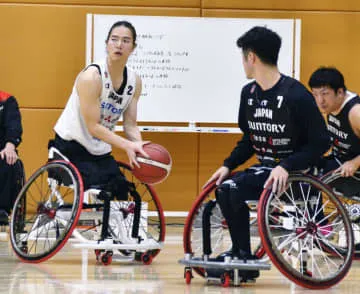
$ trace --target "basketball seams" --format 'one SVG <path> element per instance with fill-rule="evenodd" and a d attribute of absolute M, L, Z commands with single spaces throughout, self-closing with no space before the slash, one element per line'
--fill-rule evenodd
<path fill-rule="evenodd" d="M 149 144 L 145 144 L 143 148 L 145 152 L 147 152 L 154 151 L 158 153 L 157 155 L 160 156 L 164 156 L 162 155 L 167 154 L 170 156 L 168 157 L 169 163 L 165 163 L 163 164 L 167 164 L 171 166 L 172 160 L 170 154 L 160 145 L 153 143 Z M 166 153 L 163 152 L 166 151 Z"/>
<path fill-rule="evenodd" d="M 169 164 L 165 164 L 157 161 L 155 161 L 151 159 L 140 157 L 138 157 L 136 158 L 138 162 L 150 165 L 161 168 L 165 169 L 168 172 L 170 172 L 171 168 L 171 160 Z"/>
<path fill-rule="evenodd" d="M 161 145 L 150 142 L 144 145 L 143 146 L 143 150 L 150 156 L 148 157 L 141 156 L 138 152 L 136 155 L 136 159 L 140 167 L 135 166 L 132 171 L 133 175 L 137 178 L 144 183 L 151 184 L 156 184 L 161 182 L 165 180 L 168 176 L 171 170 L 172 166 L 172 159 L 170 153 Z"/>

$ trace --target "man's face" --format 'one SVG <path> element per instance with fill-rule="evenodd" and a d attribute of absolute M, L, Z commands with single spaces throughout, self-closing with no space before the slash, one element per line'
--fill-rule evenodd
<path fill-rule="evenodd" d="M 254 54 L 250 52 L 246 52 L 242 51 L 242 59 L 243 67 L 245 72 L 246 78 L 251 79 L 253 78 L 252 73 L 252 54 Z"/>
<path fill-rule="evenodd" d="M 325 113 L 326 114 L 337 111 L 341 106 L 343 102 L 345 97 L 345 93 L 343 89 L 338 89 L 337 93 L 331 88 L 327 86 L 322 86 L 324 87 L 316 88 L 312 88 L 312 93 L 315 98 L 317 105 L 321 112 Z"/>

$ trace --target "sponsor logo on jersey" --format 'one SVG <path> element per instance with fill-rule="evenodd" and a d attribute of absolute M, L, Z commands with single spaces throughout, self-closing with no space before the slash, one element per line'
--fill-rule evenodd
<path fill-rule="evenodd" d="M 108 102 L 103 102 L 102 101 L 101 106 L 102 109 L 110 111 L 113 114 L 121 114 L 122 110 L 122 108 L 117 108 L 112 104 Z"/>
<path fill-rule="evenodd" d="M 290 138 L 272 138 L 271 142 L 268 143 L 274 146 L 284 146 L 289 145 L 289 144 L 291 140 Z"/>
<path fill-rule="evenodd" d="M 262 136 L 258 136 L 253 134 L 252 136 L 251 134 L 251 139 L 254 141 L 260 142 L 264 142 L 268 141 L 266 139 L 266 137 Z"/>
<path fill-rule="evenodd" d="M 248 101 L 248 105 L 252 106 L 253 104 L 253 98 L 249 98 Z"/>
<path fill-rule="evenodd" d="M 286 125 L 284 124 L 273 124 L 269 123 L 257 122 L 248 121 L 249 128 L 253 130 L 270 132 L 273 133 L 284 133 Z"/>
<path fill-rule="evenodd" d="M 334 145 L 337 146 L 341 147 L 345 149 L 349 149 L 351 146 L 350 144 L 346 144 L 342 142 L 337 139 L 334 140 Z"/>
<path fill-rule="evenodd" d="M 338 137 L 343 139 L 347 139 L 348 135 L 348 133 L 346 133 L 335 128 L 334 126 L 329 125 L 327 126 L 329 131 Z"/>
<path fill-rule="evenodd" d="M 255 111 L 254 116 L 255 118 L 260 117 L 265 117 L 269 119 L 272 119 L 273 117 L 273 111 L 271 109 L 263 108 L 256 108 Z M 264 102 L 263 100 L 261 103 Z"/>
<path fill-rule="evenodd" d="M 115 92 L 111 91 L 108 96 L 108 99 L 114 100 L 117 103 L 121 104 L 123 100 L 123 97 L 116 94 Z"/>
<path fill-rule="evenodd" d="M 268 100 L 262 100 L 260 103 L 261 106 L 266 107 L 268 103 Z"/>
<path fill-rule="evenodd" d="M 336 124 L 339 128 L 341 124 L 339 120 L 334 117 L 330 115 L 329 118 L 329 122 L 331 122 L 335 124 Z"/>

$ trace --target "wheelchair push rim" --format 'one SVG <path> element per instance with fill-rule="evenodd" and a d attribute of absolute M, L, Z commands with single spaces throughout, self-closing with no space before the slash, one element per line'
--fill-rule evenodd
<path fill-rule="evenodd" d="M 258 216 L 260 234 L 266 252 L 279 271 L 292 281 L 301 286 L 312 289 L 323 289 L 328 288 L 338 283 L 345 277 L 351 266 L 354 249 L 353 241 L 353 234 L 350 221 L 342 204 L 332 192 L 330 188 L 323 184 L 318 179 L 302 175 L 293 175 L 289 178 L 286 192 L 277 195 L 265 189 L 260 198 Z M 328 211 L 328 204 L 336 208 Z M 336 229 L 341 227 L 341 231 Z M 332 254 L 328 254 L 330 249 Z"/>

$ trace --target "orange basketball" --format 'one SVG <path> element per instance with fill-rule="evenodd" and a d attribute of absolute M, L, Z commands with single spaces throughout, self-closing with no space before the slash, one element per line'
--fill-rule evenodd
<path fill-rule="evenodd" d="M 168 151 L 162 146 L 158 144 L 152 143 L 148 143 L 143 146 L 144 151 L 149 155 L 149 158 L 145 158 L 139 155 L 137 156 L 137 160 L 141 168 L 135 166 L 132 172 L 135 177 L 142 182 L 148 184 L 156 184 L 161 182 L 166 179 L 170 172 L 172 164 L 172 160 L 170 155 Z"/>

